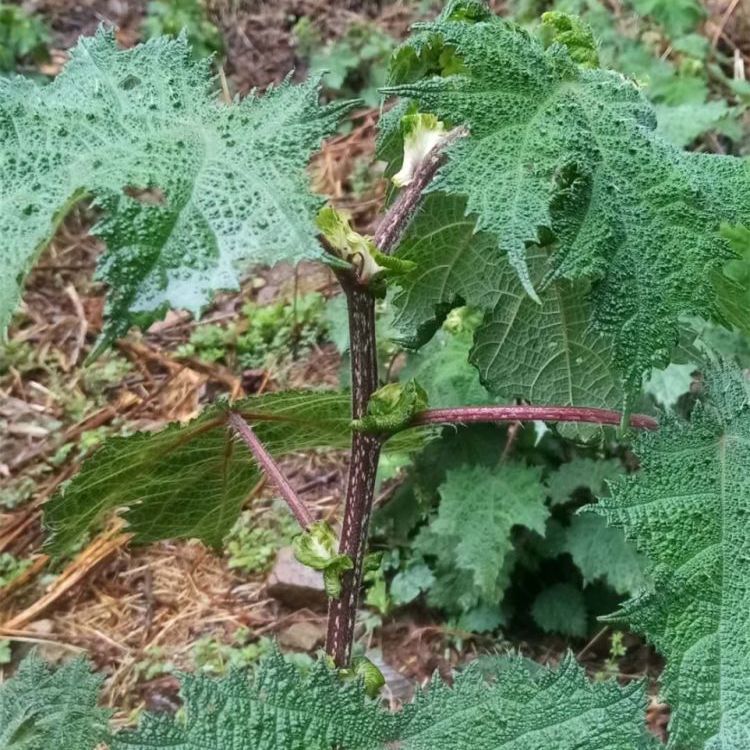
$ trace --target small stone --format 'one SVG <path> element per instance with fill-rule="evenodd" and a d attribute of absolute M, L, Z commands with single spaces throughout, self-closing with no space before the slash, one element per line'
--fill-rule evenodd
<path fill-rule="evenodd" d="M 325 638 L 325 627 L 320 623 L 307 621 L 305 622 L 298 622 L 293 624 L 278 634 L 278 638 L 279 642 L 282 646 L 291 650 L 299 651 L 310 652 L 323 645 Z"/>
<path fill-rule="evenodd" d="M 367 655 L 371 662 L 379 669 L 386 681 L 384 692 L 389 699 L 399 705 L 403 705 L 411 701 L 414 694 L 415 687 L 414 683 L 391 666 L 384 661 L 382 654 L 379 650 L 373 650 L 367 653 Z"/>
<path fill-rule="evenodd" d="M 291 547 L 284 547 L 278 553 L 276 562 L 267 580 L 267 591 L 269 595 L 285 605 L 293 608 L 308 607 L 318 607 L 326 604 L 326 599 L 321 572 L 308 568 L 297 561 Z"/>

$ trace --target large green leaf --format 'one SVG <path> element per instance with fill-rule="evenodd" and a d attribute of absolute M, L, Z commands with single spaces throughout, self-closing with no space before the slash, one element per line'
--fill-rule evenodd
<path fill-rule="evenodd" d="M 559 43 L 547 48 L 521 28 L 495 17 L 475 0 L 461 0 L 451 3 L 437 21 L 419 26 L 420 32 L 395 54 L 390 92 L 410 100 L 448 123 L 465 124 L 471 133 L 450 147 L 448 160 L 429 189 L 465 197 L 468 212 L 476 217 L 477 229 L 494 235 L 498 244 L 486 247 L 484 262 L 462 264 L 469 272 L 461 281 L 465 289 L 482 288 L 489 260 L 505 253 L 528 292 L 535 296 L 545 288 L 534 276 L 526 248 L 555 240 L 552 277 L 591 280 L 592 328 L 612 339 L 614 360 L 630 392 L 638 390 L 643 372 L 666 362 L 677 338 L 677 321 L 681 314 L 694 313 L 709 317 L 717 312 L 711 276 L 732 254 L 718 230 L 722 220 L 735 222 L 750 212 L 750 176 L 744 160 L 681 151 L 657 134 L 655 112 L 634 83 L 615 73 L 578 67 Z M 423 270 L 442 263 L 438 254 Z"/>
<path fill-rule="evenodd" d="M 367 698 L 363 683 L 343 680 L 321 660 L 304 675 L 275 650 L 259 664 L 254 674 L 236 672 L 218 681 L 203 675 L 183 675 L 181 696 L 185 704 L 179 714 L 142 714 L 138 728 L 119 731 L 107 744 L 114 750 L 330 750 L 335 747 L 345 750 L 515 750 L 538 748 L 551 750 L 643 750 L 656 746 L 644 728 L 644 685 L 635 683 L 623 688 L 612 682 L 591 684 L 569 654 L 556 670 L 545 669 L 515 655 L 473 664 L 457 674 L 450 687 L 436 676 L 427 689 L 419 692 L 414 702 L 398 713 L 388 713 L 379 702 Z M 106 737 L 106 712 L 89 708 L 95 699 L 87 666 L 62 667 L 56 675 L 83 678 L 85 696 L 80 685 L 70 684 L 64 713 L 54 702 L 46 715 L 36 710 L 21 737 L 13 736 L 14 744 L 2 744 L 9 750 L 94 750 L 97 739 Z M 17 677 L 0 688 L 3 709 L 32 702 L 38 707 L 48 704 L 49 672 L 40 663 L 26 661 Z M 91 734 L 65 734 L 72 727 L 89 726 Z M 29 676 L 39 677 L 37 697 L 30 692 Z M 12 720 L 14 713 L 0 715 Z"/>
<path fill-rule="evenodd" d="M 333 131 L 345 105 L 320 106 L 316 80 L 296 86 L 287 82 L 260 97 L 253 95 L 225 106 L 215 95 L 208 62 L 193 60 L 186 39 L 155 39 L 128 51 L 117 50 L 113 33 L 100 30 L 95 37 L 81 39 L 61 74 L 48 86 L 18 77 L 0 80 L 0 246 L 5 268 L 0 276 L 0 331 L 4 331 L 20 296 L 23 277 L 69 208 L 86 194 L 95 196 L 106 215 L 96 230 L 109 244 L 98 274 L 110 287 L 106 336 L 121 335 L 133 322 L 146 323 L 173 306 L 198 312 L 216 289 L 235 289 L 249 265 L 320 256 L 313 220 L 319 201 L 310 194 L 305 169 L 312 152 Z"/>
<path fill-rule="evenodd" d="M 395 721 L 376 702 L 367 699 L 362 685 L 354 682 L 343 683 L 321 660 L 304 679 L 296 667 L 284 660 L 281 654 L 275 651 L 263 661 L 254 677 L 250 678 L 245 673 L 237 672 L 219 681 L 200 675 L 183 676 L 181 695 L 187 707 L 183 722 L 162 714 L 145 715 L 137 731 L 118 733 L 113 750 L 319 750 L 341 747 L 347 750 L 377 750 L 384 748 L 393 735 Z"/>
<path fill-rule="evenodd" d="M 435 679 L 404 712 L 405 727 L 400 732 L 402 750 L 588 750 L 644 750 L 656 745 L 645 729 L 644 716 L 645 697 L 643 685 L 633 683 L 623 689 L 613 681 L 594 685 L 588 682 L 582 670 L 569 654 L 556 670 L 540 669 L 531 671 L 523 659 L 511 657 L 488 686 L 476 665 L 458 674 L 451 688 Z"/>
<path fill-rule="evenodd" d="M 742 372 L 715 365 L 707 371 L 708 392 L 694 408 L 690 424 L 670 416 L 657 433 L 643 434 L 634 445 L 642 466 L 639 473 L 612 486 L 612 497 L 602 499 L 594 508 L 605 515 L 609 523 L 624 529 L 626 534 L 651 561 L 648 571 L 654 583 L 653 590 L 631 601 L 613 619 L 624 620 L 634 631 L 645 634 L 666 658 L 667 665 L 662 677 L 664 696 L 672 706 L 669 748 L 684 750 L 741 750 L 750 746 L 750 633 L 748 624 L 750 567 L 748 522 L 750 510 L 750 384 Z"/>
<path fill-rule="evenodd" d="M 13 679 L 0 685 L 0 748 L 8 750 L 95 750 L 109 736 L 108 721 L 110 711 L 97 707 L 98 695 L 103 678 L 92 673 L 89 665 L 80 658 L 56 668 L 46 664 L 33 652 L 21 664 Z"/>
<path fill-rule="evenodd" d="M 618 379 L 611 366 L 612 340 L 591 330 L 586 282 L 553 281 L 540 294 L 541 305 L 527 295 L 506 257 L 497 253 L 497 240 L 488 232 L 476 232 L 475 219 L 466 213 L 465 201 L 445 194 L 430 194 L 412 223 L 398 250 L 398 257 L 416 263 L 417 269 L 397 279 L 400 289 L 393 302 L 400 311 L 396 324 L 406 337 L 418 340 L 434 328 L 438 319 L 451 307 L 465 303 L 486 311 L 483 321 L 476 330 L 470 360 L 478 368 L 483 385 L 493 394 L 510 399 L 519 397 L 533 403 L 575 404 L 611 408 L 621 405 L 622 393 Z M 538 246 L 527 251 L 527 260 L 532 280 L 539 283 L 549 271 L 548 253 Z"/>
<path fill-rule="evenodd" d="M 210 407 L 188 425 L 173 424 L 160 431 L 110 439 L 85 463 L 78 474 L 45 508 L 45 523 L 52 533 L 51 546 L 59 553 L 73 546 L 88 529 L 114 511 L 125 508 L 124 517 L 137 544 L 168 538 L 199 538 L 211 546 L 218 547 L 238 516 L 242 505 L 260 476 L 260 470 L 246 446 L 233 437 L 226 425 L 225 405 Z M 231 406 L 251 424 L 270 452 L 275 456 L 317 448 L 348 448 L 350 441 L 350 409 L 348 395 L 332 392 L 287 392 L 248 398 Z"/>

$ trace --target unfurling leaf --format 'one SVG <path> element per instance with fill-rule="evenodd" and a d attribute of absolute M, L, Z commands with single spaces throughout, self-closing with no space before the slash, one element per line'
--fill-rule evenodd
<path fill-rule="evenodd" d="M 338 540 L 334 532 L 326 522 L 320 521 L 311 525 L 308 529 L 293 540 L 293 548 L 296 559 L 303 565 L 323 572 L 324 589 L 328 598 L 339 599 L 341 592 L 341 577 L 344 572 L 353 568 L 353 562 L 349 556 L 337 553 Z"/>
<path fill-rule="evenodd" d="M 566 47 L 572 59 L 583 67 L 594 68 L 600 67 L 596 41 L 590 27 L 580 19 L 569 14 L 556 11 L 542 13 L 540 35 L 544 46 L 548 47 L 554 43 L 559 43 Z"/>
<path fill-rule="evenodd" d="M 410 184 L 416 172 L 428 154 L 445 140 L 447 134 L 444 124 L 432 114 L 414 113 L 405 115 L 401 120 L 401 129 L 404 147 L 403 160 L 401 170 L 393 176 L 392 181 L 397 187 L 403 187 Z"/>
<path fill-rule="evenodd" d="M 380 670 L 367 657 L 358 657 L 352 660 L 352 667 L 338 671 L 343 680 L 358 679 L 362 679 L 366 694 L 371 698 L 376 698 L 386 683 L 385 678 Z"/>
<path fill-rule="evenodd" d="M 369 401 L 366 416 L 361 419 L 353 421 L 352 425 L 355 430 L 379 433 L 396 432 L 408 426 L 416 414 L 428 407 L 428 396 L 425 391 L 413 378 L 404 383 L 391 383 L 382 387 L 373 394 Z"/>
<path fill-rule="evenodd" d="M 384 270 L 375 260 L 376 248 L 372 239 L 353 230 L 350 224 L 350 218 L 346 213 L 329 206 L 324 206 L 318 213 L 316 223 L 319 229 L 333 250 L 337 252 L 340 259 L 355 266 L 358 278 L 364 283 L 368 283 Z"/>

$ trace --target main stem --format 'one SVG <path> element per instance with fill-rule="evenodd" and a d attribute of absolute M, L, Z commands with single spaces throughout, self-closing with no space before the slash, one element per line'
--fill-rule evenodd
<path fill-rule="evenodd" d="M 342 595 L 329 603 L 326 650 L 339 668 L 347 667 L 351 656 L 359 592 L 361 585 L 381 442 L 379 437 L 355 431 L 353 435 L 343 524 L 339 547 L 340 553 L 348 555 L 353 562 L 353 569 L 342 576 Z M 373 296 L 366 285 L 360 284 L 352 271 L 338 271 L 337 276 L 346 296 L 348 305 L 352 392 L 352 418 L 359 419 L 365 415 L 370 397 L 378 386 L 378 372 L 375 330 L 375 305 Z M 390 254 L 413 217 L 424 190 L 444 161 L 444 149 L 467 132 L 462 128 L 456 128 L 427 155 L 414 176 L 412 183 L 396 200 L 381 221 L 373 240 L 381 253 Z"/>
<path fill-rule="evenodd" d="M 368 535 L 381 442 L 378 437 L 355 431 L 352 437 L 351 456 L 346 494 L 346 502 L 339 548 L 341 554 L 349 555 L 355 566 L 343 575 L 341 596 L 329 602 L 326 650 L 340 669 L 347 666 L 351 656 L 359 592 L 361 587 L 363 562 L 366 554 Z M 375 331 L 375 309 L 374 300 L 368 288 L 359 284 L 349 272 L 340 272 L 338 277 L 347 299 L 349 321 L 352 392 L 352 415 L 355 420 L 365 415 L 370 396 L 378 388 L 377 354 Z"/>

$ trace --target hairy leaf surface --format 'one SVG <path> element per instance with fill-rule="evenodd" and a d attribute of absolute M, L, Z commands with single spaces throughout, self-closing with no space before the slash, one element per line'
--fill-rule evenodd
<path fill-rule="evenodd" d="M 174 306 L 198 312 L 218 289 L 235 289 L 248 265 L 320 256 L 313 219 L 320 202 L 310 194 L 305 169 L 312 152 L 334 128 L 345 105 L 319 106 L 316 80 L 297 86 L 287 82 L 260 97 L 253 95 L 225 106 L 214 95 L 208 62 L 192 60 L 186 39 L 158 38 L 128 51 L 117 50 L 113 32 L 100 31 L 94 38 L 81 38 L 63 72 L 47 87 L 19 77 L 0 80 L 0 246 L 5 268 L 0 277 L 0 328 L 3 332 L 19 299 L 23 277 L 69 208 L 86 194 L 94 196 L 106 213 L 96 231 L 109 245 L 99 268 L 99 278 L 109 285 L 107 336 L 121 335 L 134 322 L 145 324 Z"/>
<path fill-rule="evenodd" d="M 748 551 L 748 521 L 750 510 L 750 385 L 742 372 L 718 365 L 707 371 L 708 392 L 695 407 L 689 424 L 669 416 L 658 432 L 640 436 L 634 448 L 641 460 L 641 472 L 612 486 L 612 495 L 593 507 L 606 516 L 608 522 L 624 529 L 627 535 L 651 561 L 648 572 L 653 580 L 655 590 L 631 601 L 612 619 L 623 620 L 635 631 L 646 635 L 666 658 L 667 665 L 662 678 L 664 696 L 672 707 L 669 748 L 682 749 L 739 750 L 748 746 L 750 721 L 750 637 L 748 629 L 750 558 Z"/>
<path fill-rule="evenodd" d="M 523 659 L 511 659 L 489 686 L 482 677 L 479 665 L 471 667 L 458 674 L 451 688 L 436 680 L 403 711 L 406 725 L 401 734 L 403 750 L 441 750 L 449 748 L 460 750 L 526 750 L 541 748 L 552 750 L 644 750 L 655 746 L 645 730 L 643 714 L 645 702 L 643 686 L 633 682 L 623 689 L 614 682 L 591 685 L 569 654 L 556 670 L 543 669 L 531 671 Z"/>
<path fill-rule="evenodd" d="M 109 710 L 97 708 L 98 694 L 104 678 L 91 672 L 90 666 L 82 659 L 73 660 L 59 667 L 50 667 L 32 652 L 21 664 L 13 679 L 0 685 L 0 748 L 8 750 L 95 750 L 109 735 L 108 726 Z"/>
<path fill-rule="evenodd" d="M 410 227 L 397 253 L 397 257 L 417 263 L 417 269 L 398 279 L 400 289 L 393 302 L 400 312 L 395 324 L 414 344 L 435 328 L 437 319 L 450 307 L 466 303 L 485 311 L 484 320 L 476 330 L 470 360 L 478 369 L 483 383 L 490 392 L 505 398 L 522 398 L 532 403 L 579 404 L 610 408 L 621 405 L 622 392 L 611 366 L 612 338 L 591 331 L 586 282 L 553 281 L 540 294 L 541 304 L 536 303 L 526 293 L 506 257 L 498 254 L 496 237 L 486 232 L 476 232 L 475 219 L 465 214 L 465 201 L 443 194 L 431 194 Z M 548 253 L 536 246 L 526 254 L 531 278 L 538 283 L 549 272 Z"/>
<path fill-rule="evenodd" d="M 305 676 L 276 650 L 262 661 L 253 675 L 237 672 L 218 680 L 199 674 L 183 674 L 181 696 L 185 705 L 177 715 L 143 714 L 136 730 L 120 730 L 107 744 L 114 750 L 330 750 L 336 746 L 348 750 L 470 750 L 518 750 L 538 747 L 547 750 L 643 750 L 655 746 L 644 729 L 645 698 L 643 686 L 634 682 L 623 689 L 614 682 L 591 684 L 569 654 L 555 671 L 516 656 L 476 662 L 457 674 L 450 687 L 435 676 L 428 688 L 419 692 L 414 702 L 398 713 L 389 713 L 380 702 L 369 699 L 361 682 L 344 681 L 321 660 Z M 37 707 L 50 704 L 49 721 L 67 718 L 75 725 L 91 727 L 92 735 L 47 734 L 45 720 L 28 725 L 23 744 L 3 745 L 14 750 L 94 750 L 94 744 L 105 737 L 107 711 L 93 709 L 98 678 L 92 677 L 83 661 L 59 669 L 55 674 L 83 682 L 67 684 L 65 715 L 48 701 L 50 670 L 35 659 L 27 659 L 16 677 L 0 688 L 1 709 L 31 702 Z M 39 694 L 32 697 L 30 679 L 38 680 Z M 54 695 L 61 698 L 60 684 Z"/>
<path fill-rule="evenodd" d="M 557 248 L 552 258 L 555 278 L 590 279 L 593 328 L 613 339 L 615 363 L 631 393 L 640 386 L 641 375 L 654 364 L 665 364 L 677 337 L 677 317 L 686 312 L 709 317 L 717 312 L 711 276 L 732 254 L 718 232 L 721 221 L 736 221 L 750 212 L 748 166 L 740 159 L 683 152 L 657 134 L 655 112 L 634 83 L 613 72 L 581 68 L 571 60 L 565 48 L 555 43 L 547 49 L 522 29 L 497 18 L 471 0 L 452 3 L 437 21 L 419 26 L 420 32 L 395 54 L 390 92 L 411 100 L 446 122 L 467 125 L 471 135 L 450 146 L 449 159 L 429 189 L 467 197 L 467 212 L 477 217 L 477 229 L 494 235 L 499 243 L 488 253 L 506 253 L 526 289 L 535 297 L 545 287 L 534 280 L 526 247 L 555 238 Z M 463 282 L 464 286 L 480 285 L 487 258 Z"/>
<path fill-rule="evenodd" d="M 61 552 L 73 546 L 85 531 L 115 510 L 125 508 L 124 517 L 137 543 L 144 543 L 166 538 L 197 538 L 214 547 L 219 546 L 238 516 L 242 505 L 260 476 L 260 470 L 246 446 L 235 439 L 227 428 L 225 406 L 213 406 L 187 425 L 173 424 L 160 431 L 110 439 L 84 464 L 80 472 L 45 509 L 45 522 L 52 533 L 51 543 L 54 550 Z M 248 398 L 232 405 L 250 424 L 274 456 L 317 448 L 348 448 L 350 440 L 350 408 L 347 394 L 324 392 L 287 392 Z"/>
<path fill-rule="evenodd" d="M 301 677 L 296 667 L 286 661 L 279 652 L 274 652 L 262 663 L 253 679 L 239 671 L 220 681 L 199 675 L 183 676 L 181 695 L 188 708 L 184 722 L 162 715 L 146 715 L 136 733 L 118 733 L 113 750 L 154 750 L 158 748 L 181 750 L 329 750 L 335 746 L 349 750 L 377 750 L 384 747 L 394 733 L 394 722 L 390 715 L 366 697 L 363 686 L 358 682 L 341 682 L 336 674 L 319 661 L 306 678 Z"/>

